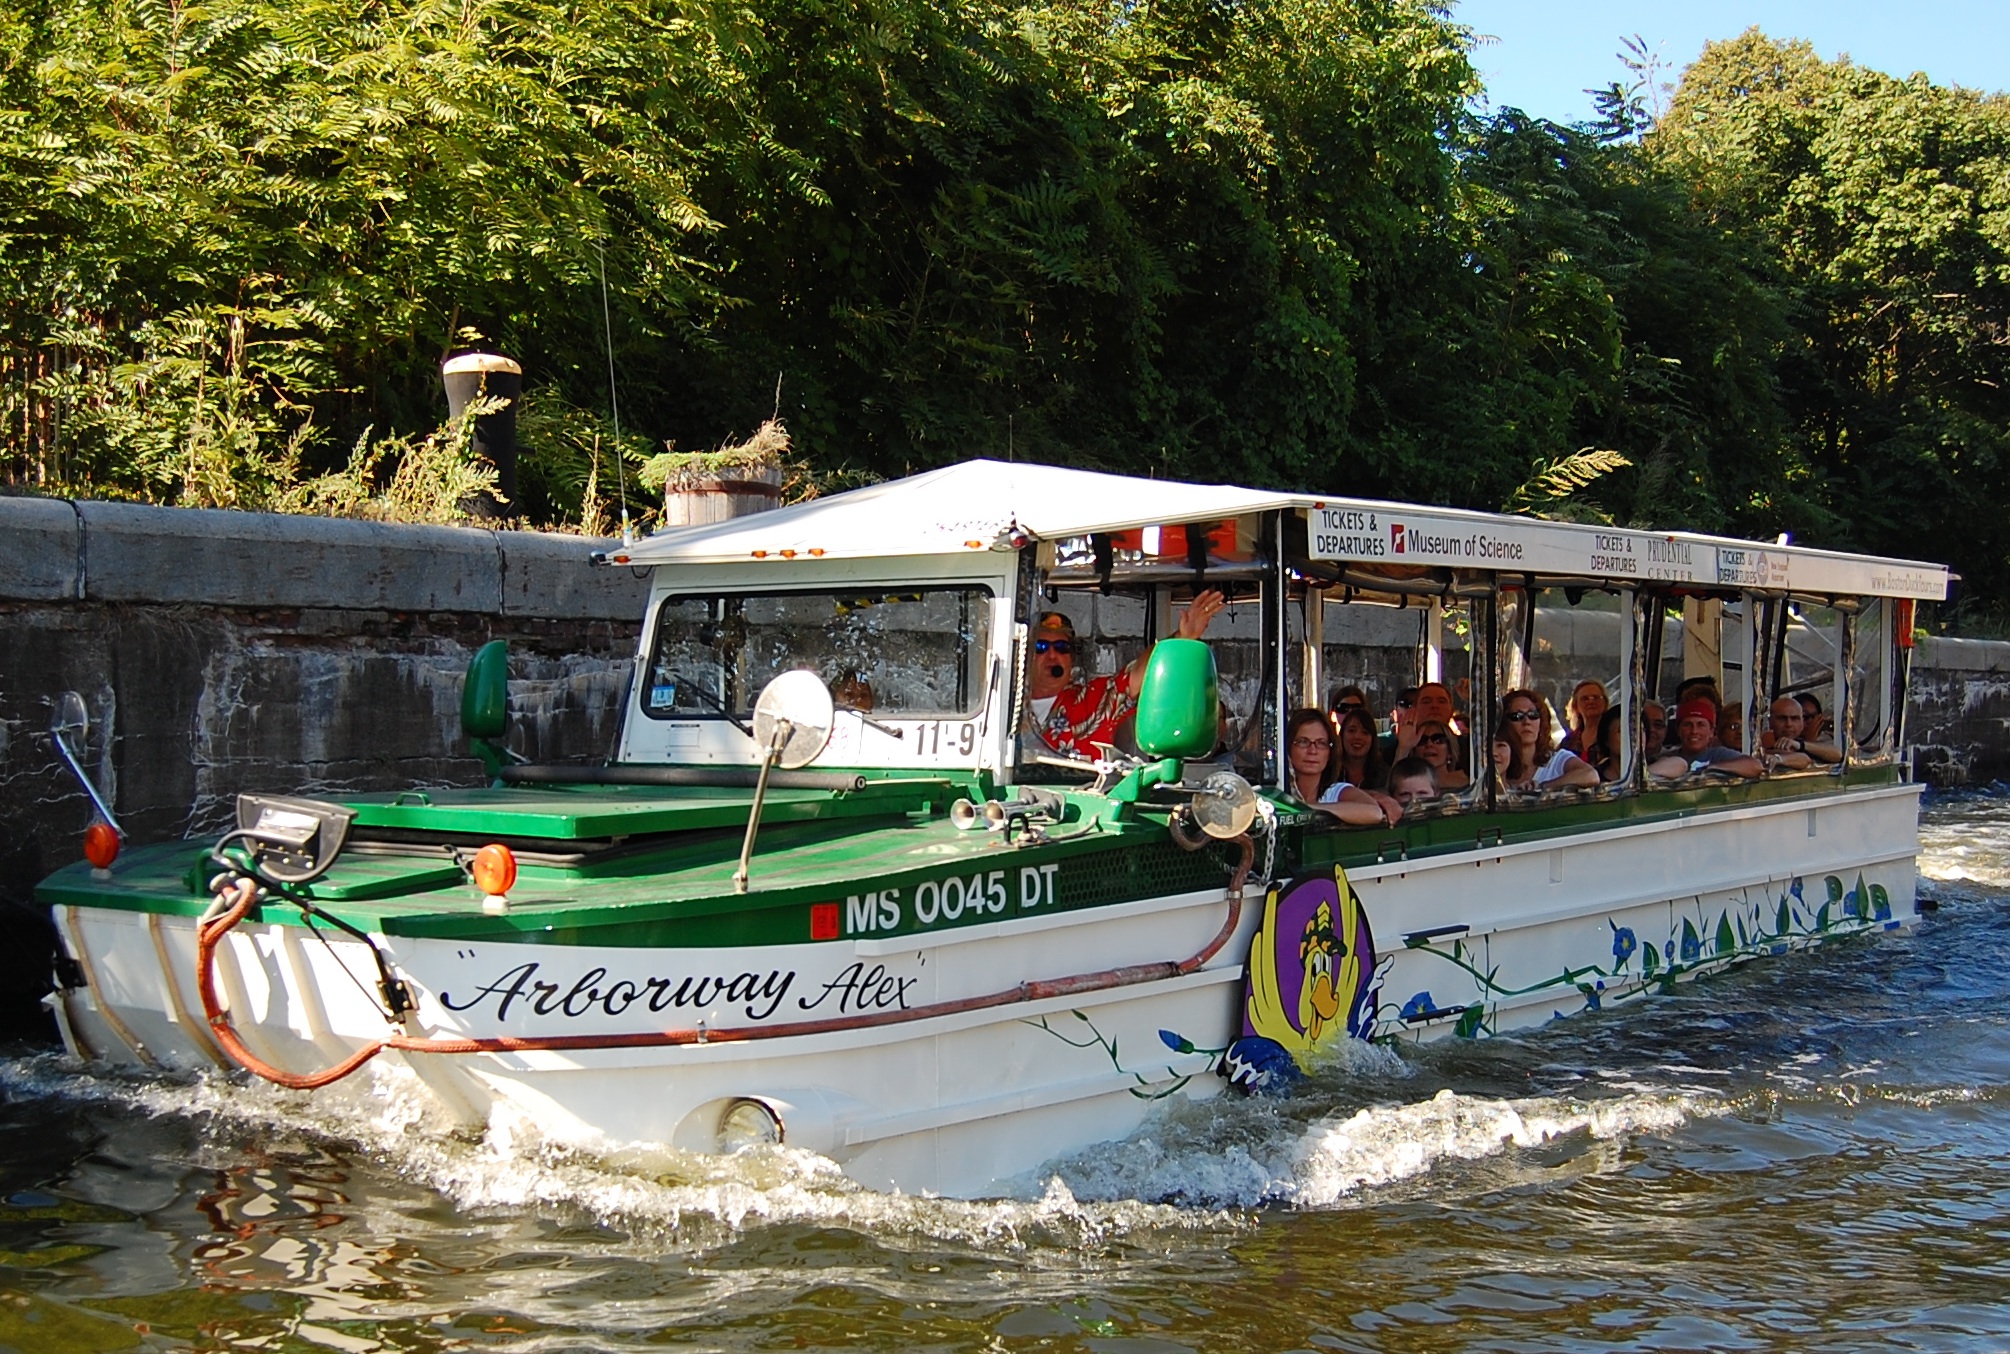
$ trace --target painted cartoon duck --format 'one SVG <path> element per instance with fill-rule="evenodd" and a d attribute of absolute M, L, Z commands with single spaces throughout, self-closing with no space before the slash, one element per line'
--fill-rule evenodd
<path fill-rule="evenodd" d="M 1307 920 L 1300 942 L 1299 951 L 1304 973 L 1298 1004 L 1298 1023 L 1310 1042 L 1317 1043 L 1326 1024 L 1340 1014 L 1342 1003 L 1336 987 L 1335 962 L 1346 953 L 1335 931 L 1330 906 L 1322 901 L 1313 916 Z"/>

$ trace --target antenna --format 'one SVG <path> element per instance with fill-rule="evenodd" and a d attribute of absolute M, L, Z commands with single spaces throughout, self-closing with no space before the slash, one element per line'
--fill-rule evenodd
<path fill-rule="evenodd" d="M 634 539 L 625 492 L 625 469 L 620 441 L 621 436 L 609 305 L 605 263 L 604 242 L 595 242 L 599 261 L 604 335 L 607 359 L 610 405 L 615 442 L 613 457 L 616 463 L 620 508 L 621 538 L 624 544 L 633 544 Z"/>

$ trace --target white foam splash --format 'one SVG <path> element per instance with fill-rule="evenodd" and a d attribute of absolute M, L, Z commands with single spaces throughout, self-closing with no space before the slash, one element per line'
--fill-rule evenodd
<path fill-rule="evenodd" d="M 409 1070 L 389 1065 L 310 1095 L 212 1078 L 173 1080 L 114 1069 L 84 1068 L 54 1054 L 0 1061 L 0 1094 L 112 1104 L 151 1117 L 171 1116 L 191 1124 L 221 1154 L 234 1154 L 249 1140 L 268 1145 L 291 1134 L 372 1158 L 474 1214 L 534 1212 L 562 1219 L 587 1218 L 680 1248 L 719 1246 L 750 1227 L 787 1224 L 851 1227 L 886 1240 L 904 1236 L 1018 1251 L 1092 1248 L 1141 1234 L 1242 1229 L 1246 1219 L 1123 1198 L 1083 1204 L 1058 1179 L 1017 1200 L 966 1201 L 874 1192 L 847 1178 L 836 1163 L 815 1154 L 781 1147 L 749 1150 L 730 1157 L 634 1144 L 598 1154 L 548 1144 L 528 1121 L 500 1121 L 479 1138 L 458 1134 L 432 1111 Z"/>
<path fill-rule="evenodd" d="M 1308 1209 L 1337 1206 L 1451 1163 L 1487 1161 L 1577 1135 L 1596 1140 L 1672 1131 L 1691 1119 L 1731 1112 L 1723 1098 L 1639 1085 L 1603 1098 L 1496 1099 L 1444 1090 L 1427 1099 L 1320 1115 L 1321 1078 L 1297 1099 L 1238 1098 L 1167 1102 L 1142 1131 L 1124 1142 L 1096 1146 L 1022 1179 L 1007 1199 L 971 1202 L 874 1192 L 852 1181 L 829 1159 L 788 1148 L 754 1150 L 728 1157 L 636 1144 L 593 1153 L 547 1143 L 529 1121 L 499 1120 L 479 1138 L 459 1134 L 433 1111 L 409 1070 L 390 1065 L 311 1095 L 209 1078 L 181 1081 L 78 1066 L 49 1055 L 0 1062 L 0 1091 L 114 1103 L 150 1117 L 171 1116 L 190 1123 L 222 1154 L 291 1134 L 367 1155 L 474 1214 L 531 1212 L 563 1219 L 583 1216 L 683 1247 L 715 1246 L 750 1228 L 786 1224 L 837 1226 L 1019 1251 L 1092 1247 L 1137 1234 L 1240 1228 L 1251 1224 L 1232 1210 L 1279 1204 Z M 1413 1074 L 1392 1052 L 1369 1049 L 1372 1073 Z"/>
<path fill-rule="evenodd" d="M 1460 1094 L 1448 1088 L 1425 1100 L 1364 1108 L 1307 1122 L 1293 1116 L 1305 1108 L 1288 1101 L 1224 1099 L 1171 1109 L 1148 1130 L 1122 1143 L 1093 1147 L 1056 1166 L 1078 1197 L 1168 1199 L 1221 1207 L 1284 1204 L 1301 1208 L 1336 1207 L 1382 1187 L 1419 1179 L 1447 1163 L 1493 1160 L 1578 1135 L 1601 1142 L 1639 1133 L 1668 1133 L 1691 1121 L 1733 1112 L 1733 1101 L 1706 1093 L 1683 1093 L 1642 1085 L 1609 1098 L 1539 1098 L 1508 1100 Z"/>
<path fill-rule="evenodd" d="M 1477 1161 L 1581 1134 L 1601 1141 L 1642 1133 L 1667 1133 L 1698 1117 L 1727 1113 L 1729 1104 L 1664 1093 L 1633 1093 L 1607 1100 L 1536 1099 L 1501 1100 L 1464 1096 L 1448 1089 L 1425 1101 L 1387 1108 L 1362 1109 L 1347 1119 L 1323 1124 L 1308 1134 L 1294 1168 L 1294 1203 L 1307 1208 L 1330 1205 L 1366 1189 L 1416 1177 L 1447 1161 Z"/>

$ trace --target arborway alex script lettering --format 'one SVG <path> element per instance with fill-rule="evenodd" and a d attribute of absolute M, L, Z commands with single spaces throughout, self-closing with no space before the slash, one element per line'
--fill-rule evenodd
<path fill-rule="evenodd" d="M 619 1017 L 638 1005 L 655 1014 L 675 1007 L 702 1013 L 719 1004 L 740 1005 L 749 1021 L 765 1021 L 774 1015 L 798 976 L 793 970 L 670 978 L 655 975 L 640 981 L 622 978 L 608 982 L 608 969 L 594 965 L 569 984 L 538 979 L 540 963 L 532 961 L 512 967 L 460 1000 L 443 989 L 438 999 L 451 1012 L 471 1011 L 493 999 L 495 1020 L 504 1021 L 520 1000 L 534 1015 L 575 1019 L 596 1015 Z"/>

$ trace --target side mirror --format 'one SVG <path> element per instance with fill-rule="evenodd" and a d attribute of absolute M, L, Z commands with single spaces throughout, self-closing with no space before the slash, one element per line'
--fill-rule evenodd
<path fill-rule="evenodd" d="M 1217 671 L 1211 647 L 1203 640 L 1172 638 L 1159 641 L 1151 651 L 1140 687 L 1135 720 L 1135 737 L 1139 750 L 1148 758 L 1200 759 L 1212 754 L 1219 740 L 1219 696 Z"/>
<path fill-rule="evenodd" d="M 85 704 L 79 693 L 64 690 L 54 701 L 49 731 L 56 750 L 88 795 L 102 820 L 122 839 L 124 832 L 106 801 L 82 766 L 89 721 Z"/>
<path fill-rule="evenodd" d="M 505 640 L 492 640 L 477 650 L 468 667 L 461 703 L 461 722 L 464 733 L 472 740 L 499 739 L 505 735 L 508 724 L 507 684 L 507 650 Z"/>

